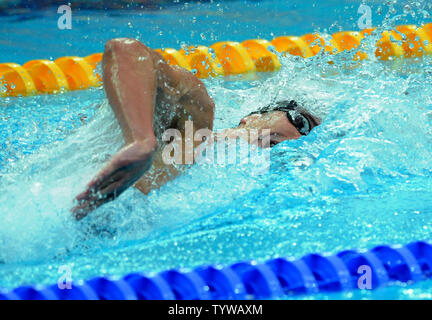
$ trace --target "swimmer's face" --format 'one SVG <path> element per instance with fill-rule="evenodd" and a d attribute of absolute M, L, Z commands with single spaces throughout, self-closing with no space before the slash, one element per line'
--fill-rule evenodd
<path fill-rule="evenodd" d="M 240 129 L 245 129 L 249 130 L 254 129 L 260 131 L 266 129 L 270 129 L 270 146 L 261 146 L 264 147 L 271 147 L 283 141 L 297 139 L 303 135 L 307 135 L 313 128 L 320 124 L 319 120 L 303 109 L 300 113 L 300 118 L 296 118 L 303 124 L 296 123 L 292 123 L 288 118 L 285 112 L 279 111 L 273 111 L 261 114 L 253 114 L 246 117 L 242 118 L 238 127 Z"/>

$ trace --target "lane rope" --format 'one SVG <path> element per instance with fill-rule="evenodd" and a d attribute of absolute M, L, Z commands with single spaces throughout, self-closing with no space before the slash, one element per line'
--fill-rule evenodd
<path fill-rule="evenodd" d="M 215 43 L 209 47 L 198 45 L 177 50 L 172 48 L 156 49 L 169 64 L 177 65 L 191 71 L 199 78 L 245 74 L 257 72 L 273 72 L 279 70 L 281 65 L 277 55 L 273 52 L 272 48 L 283 55 L 288 54 L 308 58 L 316 55 L 322 51 L 334 54 L 348 50 L 357 49 L 364 38 L 371 35 L 375 28 L 359 31 L 344 31 L 333 34 L 327 43 L 320 34 L 307 34 L 299 37 L 295 36 L 283 36 L 277 37 L 270 41 L 262 39 L 253 39 L 240 42 L 227 41 Z M 81 90 L 102 85 L 102 76 L 98 73 L 96 68 L 103 58 L 103 53 L 97 53 L 84 57 L 78 57 L 72 56 L 62 57 L 54 61 L 44 60 L 33 60 L 21 65 L 14 63 L 0 63 L 0 97 L 10 97 L 25 96 L 37 94 L 53 94 L 73 90 Z M 380 60 L 387 60 L 403 58 L 421 57 L 426 54 L 432 54 L 432 22 L 419 27 L 412 25 L 401 25 L 390 31 L 384 31 L 376 44 L 375 56 Z M 359 49 L 355 54 L 354 59 L 360 61 L 368 58 L 367 54 Z"/>
<path fill-rule="evenodd" d="M 131 273 L 120 278 L 106 277 L 98 277 L 85 281 L 71 283 L 71 289 L 60 289 L 58 284 L 43 286 L 24 285 L 8 291 L 0 290 L 0 299 L 5 300 L 93 300 L 102 299 L 129 300 L 144 299 L 167 300 L 178 299 L 182 300 L 211 299 L 236 300 L 277 298 L 286 295 L 291 297 L 308 294 L 327 293 L 364 289 L 376 289 L 396 283 L 412 283 L 432 278 L 432 245 L 425 241 L 416 241 L 403 246 L 382 245 L 369 250 L 346 250 L 333 255 L 319 254 L 308 254 L 299 259 L 289 258 L 274 258 L 263 262 L 243 261 L 226 266 L 220 265 L 208 265 L 190 269 L 172 269 L 155 274 L 139 273 Z"/>

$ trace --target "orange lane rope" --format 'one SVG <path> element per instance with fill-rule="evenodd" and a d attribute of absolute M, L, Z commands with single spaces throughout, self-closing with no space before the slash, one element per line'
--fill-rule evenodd
<path fill-rule="evenodd" d="M 371 34 L 374 29 L 366 29 L 359 32 L 345 31 L 333 34 L 328 43 L 320 34 L 307 34 L 299 37 L 295 36 L 283 36 L 277 37 L 270 41 L 262 39 L 245 40 L 241 43 L 229 41 L 215 43 L 209 47 L 198 45 L 179 50 L 168 48 L 163 50 L 157 49 L 168 63 L 180 66 L 194 72 L 197 77 L 202 78 L 213 76 L 223 76 L 259 72 L 268 72 L 277 71 L 281 66 L 278 56 L 268 48 L 273 46 L 276 52 L 309 58 L 317 54 L 322 50 L 334 54 L 343 51 L 358 48 L 363 38 Z M 86 57 L 62 57 L 54 61 L 46 60 L 33 60 L 21 65 L 14 63 L 0 63 L 0 97 L 33 95 L 34 94 L 50 94 L 72 90 L 85 89 L 102 85 L 102 76 L 96 72 L 96 68 L 103 58 L 103 53 L 96 53 Z M 426 54 L 432 54 L 432 23 L 419 27 L 412 25 L 401 25 L 390 31 L 384 31 L 376 45 L 375 56 L 381 60 L 388 60 L 392 58 L 401 58 L 420 57 Z M 367 58 L 367 54 L 359 50 L 354 56 L 354 60 L 362 60 Z"/>

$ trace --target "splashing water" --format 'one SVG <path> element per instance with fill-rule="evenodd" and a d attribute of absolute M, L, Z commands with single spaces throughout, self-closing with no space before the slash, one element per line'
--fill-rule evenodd
<path fill-rule="evenodd" d="M 7 108 L 1 108 L 2 150 L 0 157 L 0 260 L 0 285 L 6 288 L 26 283 L 53 283 L 58 279 L 57 268 L 64 263 L 72 266 L 74 280 L 104 274 L 122 275 L 132 271 L 158 271 L 178 266 L 189 267 L 216 262 L 226 264 L 243 259 L 264 259 L 275 256 L 299 256 L 312 252 L 336 251 L 356 247 L 366 248 L 385 243 L 406 243 L 413 240 L 429 239 L 432 226 L 431 186 L 432 159 L 432 62 L 430 58 L 384 63 L 371 59 L 359 65 L 350 62 L 354 53 L 349 52 L 334 56 L 320 55 L 306 60 L 295 57 L 281 57 L 283 67 L 279 73 L 260 75 L 252 81 L 212 79 L 204 81 L 216 103 L 215 129 L 234 127 L 242 116 L 274 100 L 295 99 L 315 114 L 323 118 L 323 123 L 310 134 L 295 141 L 285 141 L 272 149 L 270 172 L 254 176 L 252 163 L 224 166 L 202 164 L 193 166 L 187 173 L 146 196 L 131 188 L 115 201 L 100 208 L 78 224 L 69 213 L 75 196 L 123 143 L 121 132 L 101 90 L 65 94 L 60 96 L 6 99 Z"/>

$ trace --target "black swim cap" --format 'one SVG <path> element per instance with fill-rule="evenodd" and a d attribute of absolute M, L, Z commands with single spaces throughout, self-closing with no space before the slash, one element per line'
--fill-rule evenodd
<path fill-rule="evenodd" d="M 272 103 L 255 111 L 250 113 L 248 116 L 255 114 L 262 114 L 274 111 L 283 111 L 281 112 L 293 111 L 300 107 L 299 106 L 296 101 L 292 100 L 288 101 L 289 100 L 282 100 L 284 101 L 280 101 Z"/>
<path fill-rule="evenodd" d="M 300 106 L 299 106 L 297 102 L 293 100 L 284 100 L 272 103 L 255 111 L 250 113 L 248 116 L 255 114 L 262 114 L 275 111 L 280 111 L 285 112 L 288 119 L 292 124 L 302 135 L 306 135 L 310 132 L 312 128 L 319 124 L 320 120 L 310 114 L 307 110 Z"/>

